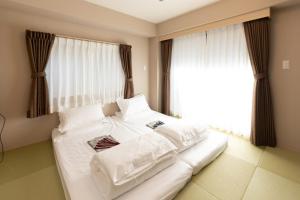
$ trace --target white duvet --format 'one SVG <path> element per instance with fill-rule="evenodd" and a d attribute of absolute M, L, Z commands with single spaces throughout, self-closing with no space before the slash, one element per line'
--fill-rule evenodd
<path fill-rule="evenodd" d="M 105 199 L 111 199 L 115 198 L 139 184 L 150 178 L 162 170 L 174 163 L 176 159 L 176 147 L 168 140 L 158 134 L 145 134 L 116 146 L 98 153 L 93 156 L 91 163 L 92 175 L 94 179 Z"/>
<path fill-rule="evenodd" d="M 185 123 L 178 120 L 178 122 L 176 123 L 167 123 L 163 125 L 156 128 L 155 131 L 156 131 L 163 136 L 170 140 L 177 147 L 179 152 L 183 151 L 188 148 L 198 143 L 204 139 L 205 139 L 206 135 L 206 126 L 195 124 Z"/>
<path fill-rule="evenodd" d="M 226 149 L 228 137 L 224 135 L 214 131 L 208 128 L 205 132 L 203 140 L 191 146 L 183 151 L 179 151 L 179 159 L 190 165 L 193 169 L 193 174 L 197 174 L 202 168 L 211 162 Z M 119 114 L 113 117 L 115 121 L 119 121 L 125 127 L 129 128 L 138 134 L 158 132 L 146 126 L 149 123 L 155 121 L 161 121 L 167 124 L 176 124 L 181 122 L 182 120 L 159 113 L 154 111 L 149 112 L 143 112 L 132 116 L 125 121 L 121 119 L 123 118 Z M 186 121 L 183 123 L 191 123 Z M 173 145 L 176 143 L 172 141 Z"/>

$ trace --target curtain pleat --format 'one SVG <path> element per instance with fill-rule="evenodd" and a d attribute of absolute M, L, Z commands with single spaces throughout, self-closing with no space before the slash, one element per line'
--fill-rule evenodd
<path fill-rule="evenodd" d="M 30 61 L 32 74 L 31 79 L 32 77 L 31 91 L 29 108 L 27 112 L 27 117 L 32 118 L 44 115 L 49 114 L 49 102 L 48 87 L 46 77 L 45 70 L 54 41 L 55 35 L 53 34 L 26 30 L 26 39 L 27 49 Z"/>
<path fill-rule="evenodd" d="M 124 98 L 130 98 L 134 96 L 134 90 L 132 72 L 132 65 L 131 46 L 123 44 L 121 44 L 119 48 L 119 51 L 122 65 L 125 75 L 125 85 L 124 94 Z"/>
<path fill-rule="evenodd" d="M 244 27 L 247 44 L 253 71 L 255 79 L 253 102 L 252 118 L 251 137 L 251 142 L 258 146 L 269 146 L 273 147 L 276 146 L 276 138 L 274 122 L 273 115 L 271 93 L 269 81 L 268 77 L 269 57 L 269 18 L 265 18 L 246 22 L 244 23 Z"/>
<path fill-rule="evenodd" d="M 163 74 L 162 81 L 162 113 L 167 114 L 165 115 L 170 115 L 170 75 L 171 63 L 172 51 L 172 47 L 173 41 L 174 40 L 171 39 L 167 40 L 161 41 L 161 56 L 162 74 Z"/>
<path fill-rule="evenodd" d="M 63 110 L 67 108 L 72 108 L 91 104 L 100 103 L 105 104 L 115 102 L 118 98 L 123 97 L 124 91 L 124 84 L 125 80 L 120 58 L 119 53 L 119 46 L 117 45 L 72 39 L 56 37 L 46 70 L 47 74 L 47 78 L 49 85 L 50 113 Z"/>

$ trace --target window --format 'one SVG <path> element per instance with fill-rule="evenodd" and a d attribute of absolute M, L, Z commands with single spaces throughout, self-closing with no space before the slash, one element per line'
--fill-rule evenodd
<path fill-rule="evenodd" d="M 254 80 L 242 24 L 238 24 L 208 31 L 185 36 L 174 39 L 171 66 L 171 110 L 172 114 L 186 119 L 204 122 L 213 127 L 223 129 L 231 132 L 249 137 L 251 124 L 252 94 Z"/>
<path fill-rule="evenodd" d="M 121 64 L 118 45 L 93 42 L 56 37 L 54 43 L 52 50 L 46 69 L 47 79 L 49 86 L 50 112 L 60 111 L 65 108 L 70 108 L 88 104 L 92 104 L 100 102 L 104 104 L 114 102 L 118 97 L 123 97 L 125 80 L 124 73 Z"/>

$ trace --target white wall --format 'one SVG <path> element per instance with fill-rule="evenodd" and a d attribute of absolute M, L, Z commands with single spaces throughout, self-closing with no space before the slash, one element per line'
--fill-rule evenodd
<path fill-rule="evenodd" d="M 271 36 L 270 69 L 270 78 L 273 101 L 275 124 L 277 135 L 278 146 L 284 148 L 300 152 L 300 53 L 300 5 L 297 6 L 293 6 L 286 8 L 276 9 L 272 11 L 271 26 Z M 290 60 L 290 70 L 282 70 L 282 60 Z"/>
<path fill-rule="evenodd" d="M 25 37 L 25 30 L 28 29 L 80 37 L 96 39 L 107 41 L 126 43 L 132 45 L 132 56 L 133 74 L 135 93 L 144 93 L 148 98 L 149 94 L 149 43 L 148 38 L 100 28 L 92 26 L 88 26 L 70 22 L 64 19 L 59 19 L 51 17 L 45 17 L 39 14 L 31 14 L 24 12 L 0 8 L 0 95 L 0 112 L 4 114 L 7 118 L 7 123 L 4 132 L 4 142 L 6 150 L 37 142 L 50 138 L 52 129 L 58 125 L 58 117 L 54 114 L 32 119 L 26 119 L 26 113 L 29 102 L 29 98 L 31 81 L 31 72 L 27 53 Z"/>

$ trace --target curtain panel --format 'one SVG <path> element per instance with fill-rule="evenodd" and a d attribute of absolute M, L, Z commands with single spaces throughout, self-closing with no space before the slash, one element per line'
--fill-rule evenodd
<path fill-rule="evenodd" d="M 167 40 L 161 41 L 161 56 L 162 74 L 163 74 L 162 81 L 162 113 L 169 115 L 171 114 L 170 109 L 170 73 L 171 65 L 172 51 L 172 47 L 173 41 L 174 40 L 171 39 Z"/>
<path fill-rule="evenodd" d="M 269 57 L 269 18 L 265 18 L 246 22 L 244 24 L 244 28 L 247 44 L 255 80 L 253 99 L 252 119 L 251 136 L 251 142 L 258 146 L 276 146 L 276 138 L 273 115 L 271 94 L 269 81 L 268 77 Z"/>
<path fill-rule="evenodd" d="M 254 80 L 243 27 L 242 23 L 202 32 L 194 33 L 173 39 L 172 62 L 170 75 L 171 85 L 171 113 L 184 119 L 191 121 L 200 122 L 216 128 L 249 138 L 251 130 L 251 117 L 253 86 Z"/>
<path fill-rule="evenodd" d="M 124 98 L 130 98 L 134 96 L 134 90 L 132 72 L 132 61 L 131 46 L 123 44 L 120 44 L 119 49 L 120 56 L 123 70 L 124 70 L 125 76 L 125 85 L 124 94 Z"/>
<path fill-rule="evenodd" d="M 97 42 L 57 37 L 56 36 L 50 57 L 46 68 L 47 80 L 49 84 L 49 90 L 50 112 L 62 111 L 67 108 L 72 108 L 99 103 L 103 104 L 111 103 L 124 96 L 124 90 L 125 78 L 121 63 L 119 52 L 119 45 L 109 44 Z"/>
<path fill-rule="evenodd" d="M 47 81 L 45 75 L 45 70 L 48 59 L 54 42 L 55 36 L 54 34 L 26 30 L 26 39 L 27 49 L 31 66 L 32 75 L 31 76 L 32 80 L 31 89 L 29 108 L 27 114 L 27 118 L 32 118 L 48 114 L 49 112 L 49 101 Z"/>

